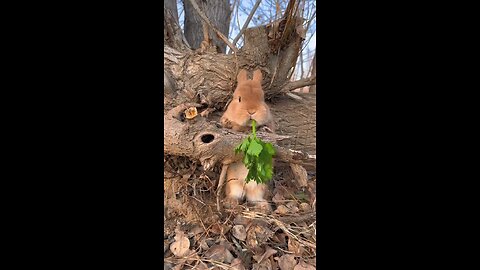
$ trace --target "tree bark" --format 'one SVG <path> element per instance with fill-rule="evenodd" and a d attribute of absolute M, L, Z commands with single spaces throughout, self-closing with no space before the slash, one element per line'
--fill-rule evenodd
<path fill-rule="evenodd" d="M 290 137 L 278 143 L 279 145 L 289 149 L 300 150 L 312 155 L 316 155 L 316 94 L 306 93 L 294 93 L 303 100 L 298 100 L 285 96 L 273 100 L 270 104 L 271 109 L 277 127 L 276 132 L 281 135 L 289 136 Z"/>
<path fill-rule="evenodd" d="M 228 0 L 211 0 L 205 1 L 199 0 L 195 0 L 198 5 L 202 9 L 213 25 L 217 29 L 226 36 L 228 36 L 231 15 L 230 4 Z M 184 0 L 185 16 L 185 36 L 190 45 L 195 49 L 199 48 L 202 41 L 203 41 L 204 37 L 201 18 L 195 10 L 189 0 Z M 226 44 L 218 38 L 214 32 L 209 28 L 209 35 L 218 51 L 218 52 L 226 53 Z"/>
<path fill-rule="evenodd" d="M 177 5 L 177 1 L 175 0 L 165 0 L 164 3 L 164 8 L 165 10 L 169 10 L 172 14 L 172 15 L 175 19 L 177 23 L 179 23 L 178 10 Z"/>

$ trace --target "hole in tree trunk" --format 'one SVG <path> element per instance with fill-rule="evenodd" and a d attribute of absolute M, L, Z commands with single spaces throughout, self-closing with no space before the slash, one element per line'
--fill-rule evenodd
<path fill-rule="evenodd" d="M 201 141 L 204 143 L 209 143 L 213 141 L 214 140 L 214 136 L 211 134 L 206 134 L 201 136 Z"/>

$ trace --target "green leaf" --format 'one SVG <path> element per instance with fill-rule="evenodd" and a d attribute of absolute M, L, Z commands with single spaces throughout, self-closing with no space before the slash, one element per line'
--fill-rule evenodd
<path fill-rule="evenodd" d="M 261 163 L 257 163 L 256 166 L 257 164 L 257 171 L 260 172 L 263 170 L 263 167 Z"/>
<path fill-rule="evenodd" d="M 256 140 L 252 140 L 252 141 L 249 146 L 247 152 L 247 154 L 254 156 L 258 156 L 259 155 L 263 148 L 261 144 L 259 144 Z"/>
<path fill-rule="evenodd" d="M 256 122 L 252 119 L 252 133 L 246 138 L 238 145 L 234 149 L 236 154 L 241 153 L 244 155 L 242 161 L 248 170 L 248 173 L 246 178 L 246 182 L 253 180 L 259 183 L 265 183 L 272 179 L 273 175 L 273 162 L 272 158 L 275 154 L 276 151 L 271 143 L 265 143 L 260 139 L 256 137 Z"/>
<path fill-rule="evenodd" d="M 248 169 L 249 161 L 249 155 L 244 155 L 243 160 L 243 162 L 246 166 Z"/>
<path fill-rule="evenodd" d="M 270 143 L 265 143 L 264 148 L 267 152 L 269 155 L 274 156 L 276 151 L 275 150 L 272 144 Z"/>
<path fill-rule="evenodd" d="M 249 138 L 245 139 L 244 139 L 242 143 L 239 148 L 240 148 L 241 151 L 244 152 L 246 151 L 246 148 L 247 150 L 250 143 L 251 142 L 247 139 Z"/>

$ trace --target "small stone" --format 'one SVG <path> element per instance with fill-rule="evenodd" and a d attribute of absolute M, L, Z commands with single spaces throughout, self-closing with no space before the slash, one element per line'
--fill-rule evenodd
<path fill-rule="evenodd" d="M 310 205 L 307 203 L 302 203 L 301 202 L 300 207 L 301 210 L 306 212 L 311 210 L 312 209 Z"/>
<path fill-rule="evenodd" d="M 282 215 L 288 213 L 288 208 L 283 205 L 279 205 L 275 211 L 275 213 L 281 214 Z"/>

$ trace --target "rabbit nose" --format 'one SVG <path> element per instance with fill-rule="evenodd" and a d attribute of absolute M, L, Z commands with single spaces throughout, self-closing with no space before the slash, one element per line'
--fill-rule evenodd
<path fill-rule="evenodd" d="M 256 114 L 254 113 L 257 111 L 253 110 L 247 110 L 250 115 Z"/>

